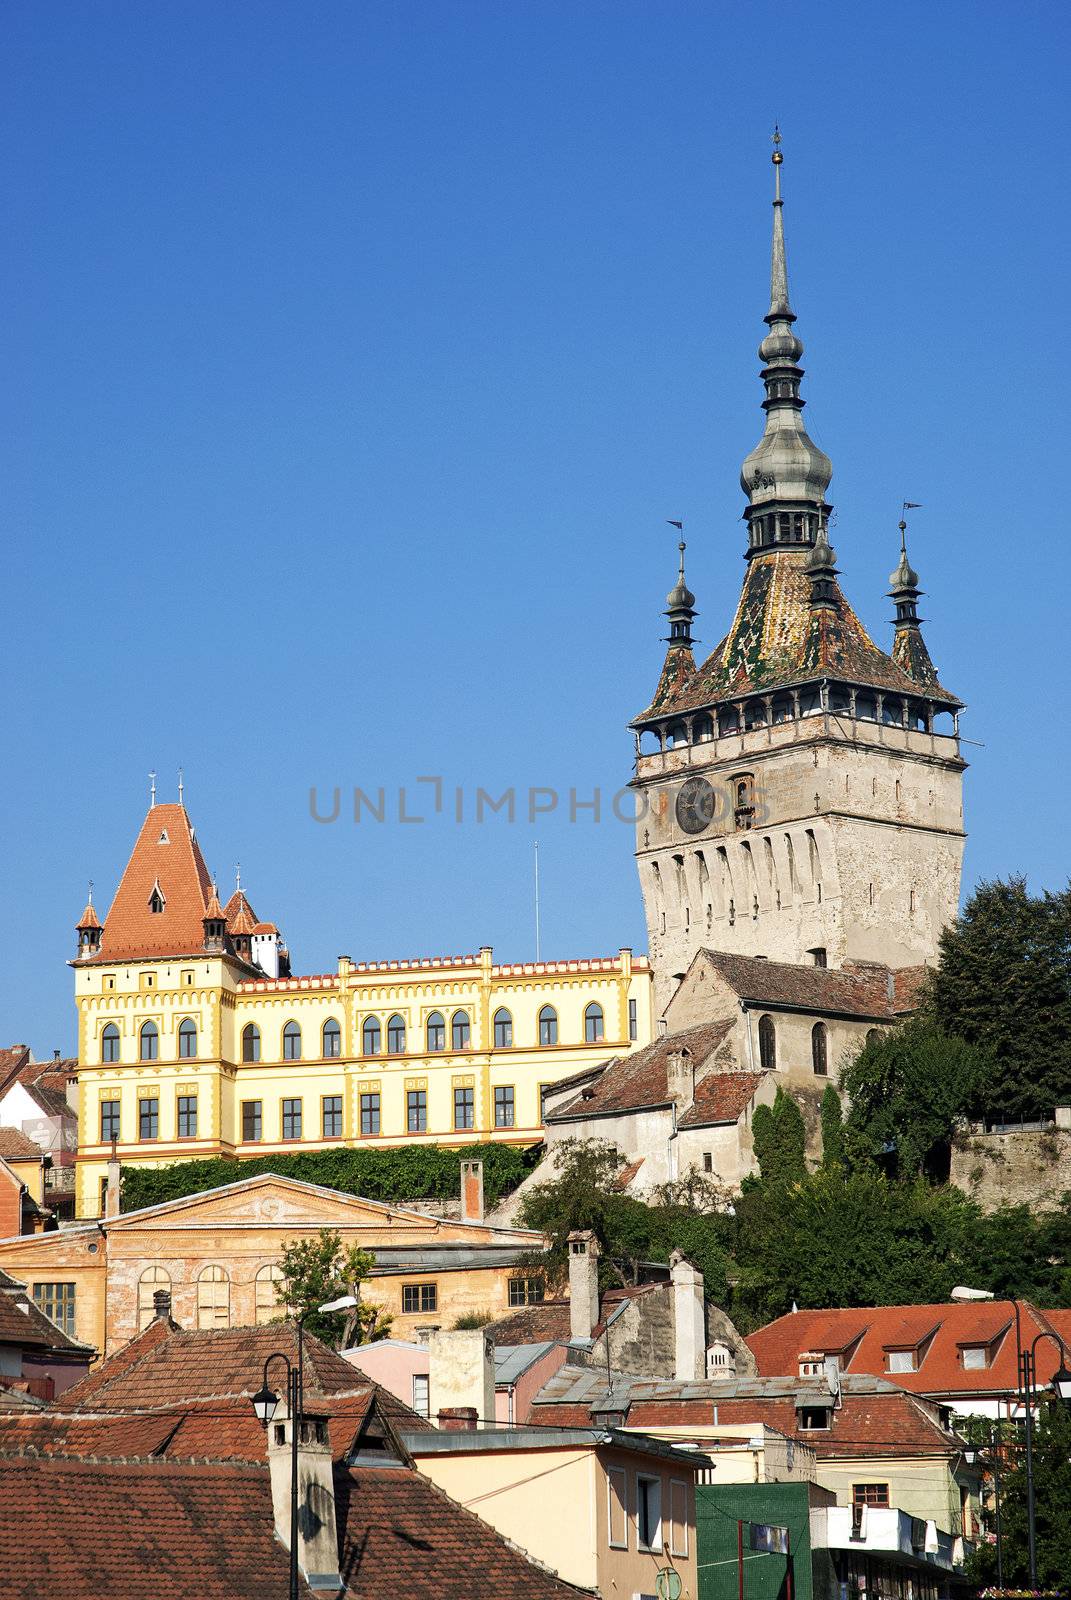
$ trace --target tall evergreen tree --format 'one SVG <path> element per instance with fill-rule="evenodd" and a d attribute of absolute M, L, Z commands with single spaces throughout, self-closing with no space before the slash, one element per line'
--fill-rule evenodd
<path fill-rule="evenodd" d="M 772 1107 L 763 1105 L 756 1108 L 752 1121 L 752 1135 L 755 1154 L 763 1183 L 777 1185 L 790 1184 L 803 1178 L 806 1173 L 805 1149 L 806 1131 L 802 1113 L 795 1099 L 778 1086 Z"/>

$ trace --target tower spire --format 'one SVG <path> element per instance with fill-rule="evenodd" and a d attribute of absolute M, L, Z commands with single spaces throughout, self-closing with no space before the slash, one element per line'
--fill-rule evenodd
<path fill-rule="evenodd" d="M 906 674 L 921 685 L 932 686 L 939 681 L 921 631 L 922 618 L 918 615 L 917 602 L 922 593 L 918 574 L 911 565 L 906 551 L 906 510 L 921 508 L 919 504 L 904 501 L 899 525 L 900 537 L 900 560 L 896 569 L 890 575 L 890 596 L 895 604 L 893 659 Z"/>
<path fill-rule="evenodd" d="M 678 545 L 679 557 L 679 570 L 677 583 L 667 596 L 667 608 L 665 614 L 670 623 L 670 634 L 665 641 L 672 646 L 682 646 L 691 649 L 692 643 L 691 626 L 695 616 L 695 597 L 688 587 L 685 578 L 685 556 L 686 544 L 683 534 L 683 523 L 667 519 L 670 525 L 678 529 L 680 536 Z"/>
<path fill-rule="evenodd" d="M 814 546 L 831 508 L 824 501 L 833 471 L 829 458 L 809 439 L 801 414 L 805 402 L 800 395 L 802 343 L 792 329 L 796 318 L 790 304 L 783 215 L 782 170 L 784 159 L 780 129 L 775 127 L 773 142 L 774 185 L 771 266 L 770 307 L 764 318 L 769 330 L 759 347 L 766 396 L 762 404 L 767 417 L 763 437 L 742 463 L 741 484 L 750 501 L 743 515 L 749 524 L 749 557 L 786 545 Z"/>

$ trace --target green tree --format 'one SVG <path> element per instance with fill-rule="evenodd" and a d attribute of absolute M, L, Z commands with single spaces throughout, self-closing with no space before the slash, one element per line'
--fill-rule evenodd
<path fill-rule="evenodd" d="M 374 1255 L 355 1246 L 344 1248 L 339 1231 L 323 1228 L 316 1237 L 284 1243 L 280 1259 L 283 1281 L 279 1298 L 293 1315 L 301 1317 L 307 1330 L 337 1348 L 345 1348 L 384 1337 L 389 1329 L 390 1318 L 377 1307 L 360 1301 L 360 1288 L 374 1265 Z M 350 1310 L 324 1314 L 318 1307 L 347 1295 L 355 1296 L 360 1303 Z"/>
<path fill-rule="evenodd" d="M 939 963 L 930 981 L 927 1010 L 942 1029 L 985 1052 L 991 1067 L 977 1085 L 970 1104 L 973 1114 L 1018 1117 L 1051 1116 L 1053 1107 L 1071 1100 L 1071 889 L 1031 897 L 1022 877 L 980 883 L 958 919 L 941 934 Z"/>
<path fill-rule="evenodd" d="M 823 1152 L 822 1163 L 826 1168 L 844 1164 L 845 1153 L 843 1115 L 840 1095 L 833 1084 L 828 1084 L 823 1095 L 820 1112 Z"/>
<path fill-rule="evenodd" d="M 763 1181 L 768 1184 L 790 1184 L 802 1178 L 807 1171 L 805 1156 L 806 1131 L 802 1113 L 795 1099 L 778 1086 L 772 1107 L 764 1105 L 756 1107 L 752 1120 L 752 1136 L 755 1155 Z"/>
<path fill-rule="evenodd" d="M 1037 1567 L 1039 1583 L 1063 1591 L 1071 1574 L 1071 1517 L 1067 1516 L 1071 1498 L 1071 1417 L 1063 1405 L 1056 1402 L 1040 1407 L 1035 1433 L 1033 1459 L 1034 1470 Z M 1002 1472 L 1001 1517 L 1004 1586 L 1026 1586 L 1029 1580 L 1026 1496 L 1025 1452 L 1019 1449 L 1012 1465 Z M 995 1583 L 997 1568 L 995 1545 L 979 1544 L 968 1559 L 966 1576 L 974 1584 Z"/>
<path fill-rule="evenodd" d="M 965 1113 L 988 1064 L 978 1049 L 947 1033 L 927 1017 L 916 1017 L 900 1028 L 866 1044 L 841 1073 L 840 1085 L 851 1106 L 844 1133 L 844 1150 L 851 1163 L 877 1162 L 885 1151 L 895 1151 L 897 1172 L 906 1179 L 920 1174 L 950 1142 L 956 1120 Z"/>

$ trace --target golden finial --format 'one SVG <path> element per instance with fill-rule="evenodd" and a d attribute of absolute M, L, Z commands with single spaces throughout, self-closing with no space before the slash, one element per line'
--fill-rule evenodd
<path fill-rule="evenodd" d="M 779 204 L 781 200 L 781 168 L 783 161 L 783 153 L 781 148 L 782 140 L 779 127 L 775 122 L 775 128 L 772 140 L 774 147 L 771 158 L 775 172 L 775 204 Z"/>

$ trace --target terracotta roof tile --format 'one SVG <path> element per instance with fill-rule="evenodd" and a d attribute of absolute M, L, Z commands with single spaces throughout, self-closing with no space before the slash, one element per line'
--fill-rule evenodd
<path fill-rule="evenodd" d="M 576 1097 L 545 1115 L 548 1123 L 667 1104 L 669 1100 L 667 1084 L 667 1064 L 670 1053 L 685 1047 L 690 1050 L 697 1070 L 710 1057 L 731 1031 L 732 1018 L 688 1029 L 661 1039 L 626 1057 L 612 1058 L 601 1075 Z"/>
<path fill-rule="evenodd" d="M 821 968 L 800 963 L 782 963 L 710 949 L 703 952 L 720 976 L 739 997 L 759 1005 L 792 1007 L 818 1014 L 852 1016 L 867 1020 L 894 1020 L 910 1007 L 912 998 L 925 975 L 925 967 L 913 967 L 898 975 L 884 965 L 856 963 L 839 968 Z"/>
<path fill-rule="evenodd" d="M 47 1349 L 66 1352 L 85 1352 L 87 1358 L 95 1353 L 93 1347 L 81 1344 L 70 1337 L 39 1309 L 22 1285 L 9 1280 L 11 1286 L 0 1287 L 0 1344 L 30 1349 Z"/>
<path fill-rule="evenodd" d="M 39 1146 L 19 1129 L 11 1127 L 0 1127 L 0 1158 L 15 1160 L 34 1158 L 42 1159 L 42 1152 Z"/>
<path fill-rule="evenodd" d="M 0 1092 L 18 1078 L 21 1072 L 30 1062 L 30 1052 L 27 1046 L 20 1044 L 0 1049 Z"/>
<path fill-rule="evenodd" d="M 761 1374 L 770 1376 L 797 1373 L 801 1354 L 835 1352 L 854 1344 L 846 1371 L 888 1376 L 888 1349 L 920 1348 L 918 1370 L 891 1374 L 896 1385 L 913 1393 L 932 1396 L 1011 1392 L 1017 1387 L 1014 1313 L 1010 1302 L 994 1301 L 794 1312 L 749 1335 L 745 1340 L 755 1357 Z M 1024 1342 L 1050 1327 L 1065 1334 L 1055 1320 L 1064 1317 L 1071 1325 L 1071 1312 L 1041 1312 L 1024 1300 L 1020 1304 Z M 1060 1363 L 1054 1341 L 1044 1339 L 1037 1348 L 1039 1382 L 1047 1383 Z M 988 1347 L 990 1364 L 981 1368 L 964 1368 L 962 1348 L 972 1345 Z"/>
<path fill-rule="evenodd" d="M 203 950 L 204 934 L 202 923 L 209 897 L 211 879 L 185 808 L 177 804 L 156 804 L 148 812 L 105 920 L 100 953 L 90 959 L 96 963 L 198 953 Z M 165 902 L 161 912 L 150 911 L 150 898 L 157 883 Z"/>
<path fill-rule="evenodd" d="M 692 1105 L 679 1117 L 678 1125 L 682 1127 L 697 1127 L 737 1122 L 753 1098 L 763 1075 L 759 1073 L 738 1072 L 734 1073 L 713 1072 L 696 1084 Z"/>

